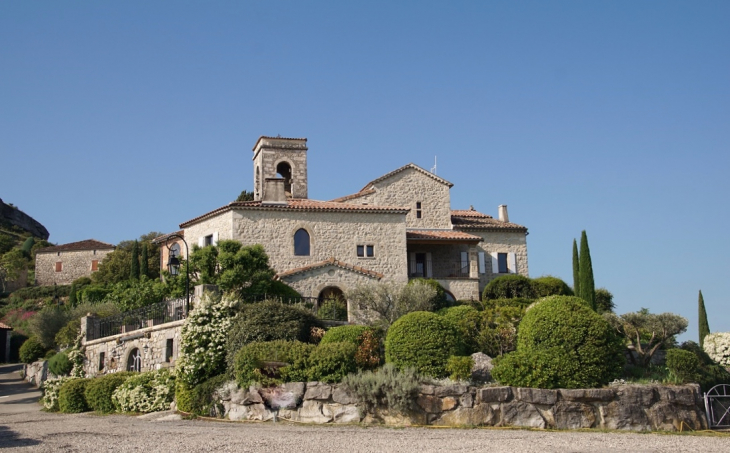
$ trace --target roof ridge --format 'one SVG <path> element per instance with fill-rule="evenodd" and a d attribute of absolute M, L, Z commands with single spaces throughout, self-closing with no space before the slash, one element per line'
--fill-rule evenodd
<path fill-rule="evenodd" d="M 387 179 L 396 174 L 411 168 L 420 172 L 452 188 L 454 184 L 432 173 L 413 163 L 409 163 L 405 165 L 367 183 L 359 192 L 362 192 L 372 185 L 383 180 Z"/>

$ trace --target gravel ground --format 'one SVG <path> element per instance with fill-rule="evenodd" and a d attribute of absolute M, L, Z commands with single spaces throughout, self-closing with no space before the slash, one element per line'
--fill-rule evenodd
<path fill-rule="evenodd" d="M 91 414 L 64 415 L 41 412 L 37 403 L 38 393 L 21 384 L 13 383 L 0 372 L 0 394 L 0 448 L 4 451 L 71 452 L 136 451 L 183 452 L 213 451 L 260 452 L 264 451 L 287 452 L 416 452 L 469 451 L 512 452 L 520 451 L 559 452 L 605 451 L 656 452 L 730 452 L 730 435 L 691 436 L 687 435 L 586 432 L 555 432 L 512 429 L 477 429 L 395 428 L 348 426 L 315 426 L 284 423 L 241 423 L 194 420 L 180 420 L 179 416 L 164 413 L 139 417 L 114 415 L 102 416 Z"/>

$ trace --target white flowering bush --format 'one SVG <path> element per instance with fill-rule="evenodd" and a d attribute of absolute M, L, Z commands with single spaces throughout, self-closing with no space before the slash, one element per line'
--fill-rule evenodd
<path fill-rule="evenodd" d="M 45 409 L 54 412 L 59 410 L 58 397 L 59 399 L 59 391 L 62 385 L 66 382 L 73 379 L 77 379 L 77 377 L 69 376 L 64 376 L 47 380 L 43 383 L 42 388 L 43 395 L 40 401 Z"/>
<path fill-rule="evenodd" d="M 726 367 L 730 367 L 730 332 L 723 332 L 719 333 L 713 333 L 706 336 L 704 340 L 703 347 L 705 351 L 713 360 Z"/>
<path fill-rule="evenodd" d="M 213 295 L 209 293 L 205 293 L 201 300 L 190 313 L 182 328 L 182 337 L 178 362 L 176 366 L 177 378 L 191 388 L 211 377 L 221 374 L 225 371 L 228 337 L 228 333 L 235 317 L 238 302 L 230 296 Z"/>
<path fill-rule="evenodd" d="M 170 372 L 168 368 L 139 374 L 128 379 L 113 392 L 112 397 L 112 402 L 117 409 L 122 412 L 139 412 L 144 413 L 160 411 L 169 409 L 170 404 L 173 400 L 175 392 L 175 375 Z"/>

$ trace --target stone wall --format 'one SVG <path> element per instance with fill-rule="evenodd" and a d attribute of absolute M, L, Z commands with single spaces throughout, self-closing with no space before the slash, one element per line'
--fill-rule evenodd
<path fill-rule="evenodd" d="M 265 179 L 277 177 L 276 167 L 280 162 L 287 162 L 291 168 L 292 192 L 293 198 L 308 198 L 307 153 L 306 139 L 280 139 L 267 137 L 259 140 L 254 151 L 254 163 L 253 167 L 254 175 L 254 191 L 256 200 L 263 199 L 264 183 Z M 257 167 L 259 172 L 256 176 Z"/>
<path fill-rule="evenodd" d="M 114 249 L 105 249 L 102 250 L 62 251 L 58 252 L 38 252 L 36 255 L 36 262 L 35 273 L 36 285 L 43 286 L 52 285 L 55 283 L 59 285 L 66 284 L 70 284 L 75 280 L 81 277 L 92 275 L 92 262 L 97 260 L 99 265 L 108 253 L 112 252 Z M 62 265 L 62 272 L 56 272 L 56 263 L 61 261 Z"/>
<path fill-rule="evenodd" d="M 142 355 L 140 371 L 148 371 L 168 367 L 173 367 L 178 357 L 183 321 L 181 320 L 103 338 L 84 342 L 86 359 L 84 363 L 84 371 L 88 377 L 126 370 L 129 358 L 134 349 L 138 349 Z M 173 347 L 170 361 L 166 361 L 167 343 L 171 338 Z M 101 357 L 102 352 L 104 354 L 103 367 L 100 366 L 102 362 Z M 82 319 L 82 327 L 85 326 L 85 319 Z M 147 353 L 143 350 L 147 346 Z"/>
<path fill-rule="evenodd" d="M 410 228 L 431 229 L 452 229 L 449 186 L 413 168 L 409 168 L 374 184 L 376 192 L 356 199 L 351 202 L 360 203 L 366 202 L 373 205 L 390 206 L 397 206 L 411 208 L 406 217 L 406 226 Z M 421 202 L 421 219 L 417 218 L 417 202 Z"/>
<path fill-rule="evenodd" d="M 24 379 L 28 382 L 39 388 L 48 378 L 53 376 L 48 370 L 48 361 L 43 360 L 24 365 Z"/>
<path fill-rule="evenodd" d="M 479 279 L 436 279 L 439 284 L 447 291 L 451 293 L 457 300 L 480 300 L 479 283 Z"/>
<path fill-rule="evenodd" d="M 363 414 L 359 409 L 356 398 L 341 385 L 332 385 L 315 382 L 285 384 L 276 388 L 258 388 L 238 389 L 232 381 L 218 395 L 222 413 L 210 415 L 223 416 L 231 420 L 252 420 L 267 421 L 275 418 L 308 423 L 380 423 L 404 425 L 481 426 L 511 426 L 546 429 L 576 429 L 587 428 L 641 431 L 668 431 L 708 429 L 698 385 L 671 386 L 623 385 L 602 389 L 551 390 L 505 387 L 491 387 L 479 388 L 462 385 L 441 386 L 423 385 L 410 413 L 403 415 L 391 414 L 386 410 Z"/>

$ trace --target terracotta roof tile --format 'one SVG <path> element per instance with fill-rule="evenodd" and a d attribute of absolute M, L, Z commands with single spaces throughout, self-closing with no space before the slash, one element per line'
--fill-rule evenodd
<path fill-rule="evenodd" d="M 0 323 L 0 329 L 11 330 L 13 330 L 13 328 L 1 322 Z"/>
<path fill-rule="evenodd" d="M 260 201 L 234 202 L 205 214 L 180 224 L 180 228 L 184 228 L 194 223 L 234 209 L 240 209 L 244 210 L 249 209 L 261 210 L 284 211 L 327 212 L 345 212 L 378 213 L 407 214 L 409 208 L 393 206 L 381 206 L 319 201 L 307 199 L 290 199 L 284 204 L 265 204 Z"/>
<path fill-rule="evenodd" d="M 357 193 L 341 197 L 331 200 L 329 201 L 334 202 L 343 202 L 348 201 L 354 199 L 360 198 L 360 197 L 375 193 L 375 189 L 368 189 Z"/>
<path fill-rule="evenodd" d="M 115 249 L 115 245 L 91 239 L 81 241 L 38 249 L 37 253 L 68 251 L 100 250 Z"/>
<path fill-rule="evenodd" d="M 162 235 L 155 238 L 150 241 L 154 244 L 158 244 L 166 242 L 168 238 L 169 238 L 174 235 L 178 235 L 184 237 L 184 230 L 180 230 L 178 231 Z"/>
<path fill-rule="evenodd" d="M 527 232 L 527 228 L 521 225 L 509 222 L 505 222 L 495 219 L 488 215 L 480 213 L 474 210 L 451 210 L 451 221 L 454 228 L 458 230 L 505 230 L 522 231 Z"/>
<path fill-rule="evenodd" d="M 276 278 L 281 279 L 293 275 L 311 270 L 321 268 L 328 266 L 335 266 L 375 278 L 381 279 L 385 276 L 380 273 L 366 269 L 362 267 L 348 264 L 332 257 L 320 262 L 278 273 Z"/>
<path fill-rule="evenodd" d="M 439 182 L 448 186 L 448 187 L 452 187 L 454 184 L 412 163 L 406 165 L 388 173 L 370 182 L 363 187 L 360 192 L 362 192 L 369 188 L 376 183 L 384 180 L 389 178 L 394 175 L 409 169 L 413 169 L 430 177 Z"/>
<path fill-rule="evenodd" d="M 475 242 L 483 241 L 481 237 L 469 234 L 464 232 L 451 230 L 407 230 L 406 235 L 408 240 L 444 240 L 453 241 Z"/>

